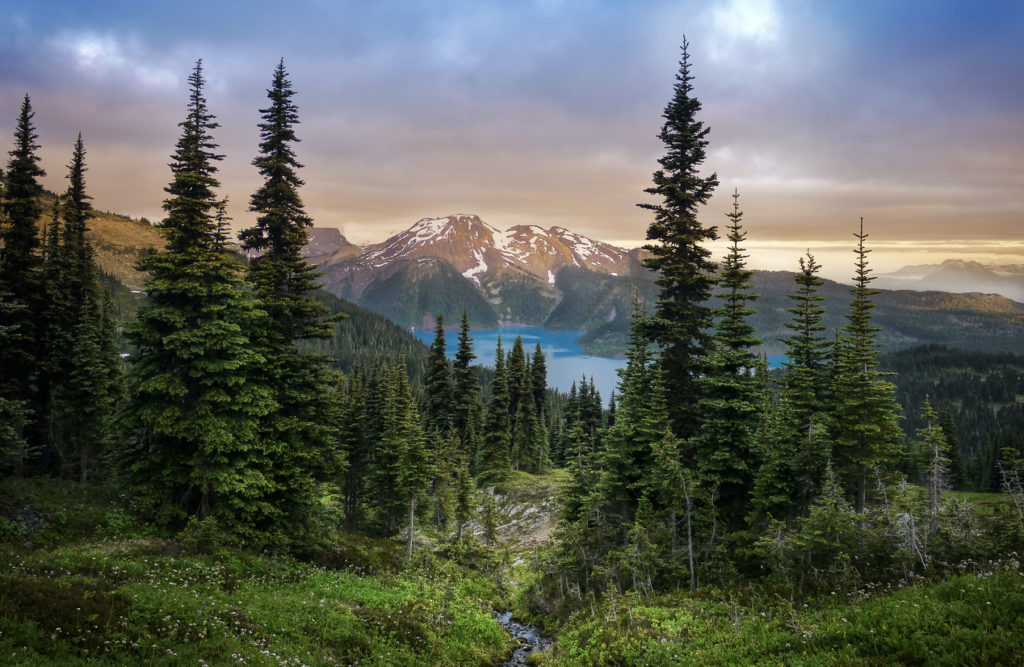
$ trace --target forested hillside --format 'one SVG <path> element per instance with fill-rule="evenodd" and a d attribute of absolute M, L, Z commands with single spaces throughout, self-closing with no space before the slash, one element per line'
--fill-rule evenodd
<path fill-rule="evenodd" d="M 1024 453 L 1024 356 L 1007 352 L 965 351 L 931 344 L 880 357 L 881 367 L 895 374 L 896 400 L 905 407 L 904 430 L 910 435 L 927 426 L 920 414 L 912 409 L 929 401 L 936 411 L 952 452 L 951 484 L 954 488 L 996 492 L 1002 490 L 1002 480 L 998 472 L 998 463 L 1005 447 Z"/>

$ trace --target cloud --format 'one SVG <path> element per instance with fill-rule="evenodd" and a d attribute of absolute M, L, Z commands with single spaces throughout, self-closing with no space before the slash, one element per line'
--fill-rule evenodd
<path fill-rule="evenodd" d="M 136 39 L 127 39 L 108 34 L 62 31 L 50 39 L 50 46 L 59 53 L 70 58 L 75 68 L 81 73 L 91 77 L 126 79 L 135 84 L 148 88 L 174 88 L 181 78 L 179 73 L 173 71 L 166 66 L 152 61 Z"/>
<path fill-rule="evenodd" d="M 712 23 L 717 32 L 715 38 L 723 38 L 727 41 L 749 41 L 762 46 L 777 42 L 779 38 L 780 22 L 774 0 L 729 0 L 712 10 Z"/>

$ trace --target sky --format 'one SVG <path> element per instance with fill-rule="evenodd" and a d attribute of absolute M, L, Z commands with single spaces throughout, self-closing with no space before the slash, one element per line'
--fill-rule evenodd
<path fill-rule="evenodd" d="M 196 59 L 203 59 L 208 107 L 222 126 L 213 132 L 225 157 L 219 173 L 236 229 L 252 224 L 247 200 L 261 182 L 250 161 L 257 155 L 259 113 L 275 66 L 282 57 L 296 93 L 304 201 L 317 226 L 339 228 L 353 243 L 375 243 L 425 217 L 473 212 L 501 230 L 515 224 L 560 225 L 599 239 L 631 247 L 643 244 L 651 213 L 639 208 L 664 149 L 657 137 L 672 90 L 684 34 L 690 45 L 694 92 L 704 106 L 698 117 L 711 129 L 704 173 L 716 172 L 721 185 L 700 216 L 704 224 L 724 226 L 733 191 L 739 191 L 752 266 L 794 270 L 806 249 L 815 254 L 829 278 L 851 277 L 853 234 L 863 216 L 874 268 L 879 272 L 956 257 L 1000 264 L 1024 264 L 1024 3 L 1013 0 L 866 0 L 835 2 L 772 0 L 376 0 L 299 0 L 287 2 L 0 0 L 0 150 L 8 151 L 22 96 L 31 96 L 48 188 L 62 191 L 74 138 L 81 131 L 87 150 L 87 185 L 97 208 L 158 221 L 187 99 L 186 79 Z"/>

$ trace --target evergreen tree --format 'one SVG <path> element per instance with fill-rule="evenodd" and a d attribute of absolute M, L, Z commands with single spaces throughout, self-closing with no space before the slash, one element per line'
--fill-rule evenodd
<path fill-rule="evenodd" d="M 539 341 L 535 347 L 530 366 L 532 381 L 532 388 L 535 411 L 538 416 L 544 415 L 547 411 L 546 401 L 547 383 L 547 375 L 546 360 Z"/>
<path fill-rule="evenodd" d="M 697 172 L 705 159 L 708 129 L 696 118 L 702 104 L 693 94 L 688 44 L 684 38 L 680 64 L 673 95 L 663 114 L 665 121 L 659 137 L 668 151 L 659 161 L 662 168 L 653 173 L 653 186 L 644 191 L 660 198 L 659 203 L 644 203 L 639 206 L 653 212 L 654 220 L 647 230 L 647 240 L 655 242 L 644 246 L 652 255 L 643 261 L 649 269 L 658 272 L 657 282 L 660 292 L 655 315 L 650 324 L 650 335 L 663 349 L 661 362 L 665 368 L 668 399 L 675 432 L 681 437 L 689 437 L 695 433 L 699 424 L 697 379 L 703 372 L 702 362 L 712 344 L 707 332 L 712 324 L 710 309 L 705 303 L 710 296 L 714 281 L 715 264 L 709 260 L 711 252 L 700 244 L 717 238 L 716 227 L 703 227 L 697 218 L 698 207 L 706 204 L 718 183 L 716 174 L 703 177 Z"/>
<path fill-rule="evenodd" d="M 41 197 L 43 189 L 39 181 L 46 173 L 40 166 L 38 137 L 33 121 L 34 114 L 27 94 L 21 105 L 14 136 L 14 142 L 4 179 L 3 197 L 0 203 L 0 294 L 7 307 L 0 310 L 0 327 L 7 330 L 7 344 L 0 348 L 0 398 L 13 416 L 19 416 L 10 424 L 23 423 L 14 430 L 18 443 L 26 436 L 26 446 L 35 450 L 42 442 L 41 428 L 42 404 L 45 393 L 40 386 L 40 368 L 43 352 L 40 348 L 39 328 L 46 305 L 41 272 L 41 258 L 36 224 L 42 213 Z"/>
<path fill-rule="evenodd" d="M 403 455 L 399 480 L 401 494 L 408 504 L 407 547 L 407 560 L 411 561 L 413 553 L 415 519 L 417 503 L 428 485 L 432 471 L 428 459 L 423 436 L 421 431 L 417 434 L 414 429 L 410 429 Z"/>
<path fill-rule="evenodd" d="M 653 457 L 654 448 L 669 426 L 668 417 L 659 370 L 655 366 L 657 359 L 641 329 L 646 318 L 645 306 L 635 299 L 630 327 L 626 366 L 618 371 L 620 396 L 615 423 L 605 435 L 602 465 L 604 472 L 600 482 L 600 493 L 605 501 L 605 509 L 622 527 L 630 524 L 635 518 L 641 498 L 646 492 L 650 475 L 655 472 Z"/>
<path fill-rule="evenodd" d="M 871 311 L 874 305 L 870 298 L 878 292 L 870 288 L 871 277 L 867 257 L 869 252 L 864 243 L 868 235 L 863 232 L 863 219 L 859 233 L 853 235 L 858 239 L 856 267 L 850 312 L 846 314 L 847 324 L 836 346 L 835 377 L 832 392 L 833 407 L 831 429 L 833 440 L 833 453 L 837 475 L 854 501 L 855 512 L 860 513 L 866 507 L 869 475 L 876 471 L 885 473 L 896 459 L 902 434 L 897 422 L 899 409 L 894 400 L 894 386 L 884 379 L 887 375 L 878 370 L 876 333 L 880 330 L 871 325 Z"/>
<path fill-rule="evenodd" d="M 327 432 L 317 425 L 317 413 L 330 409 L 324 402 L 328 392 L 318 382 L 326 367 L 327 358 L 297 351 L 297 341 L 332 337 L 335 323 L 343 315 L 329 318 L 327 306 L 312 297 L 311 292 L 320 287 L 318 270 L 305 261 L 302 251 L 308 240 L 307 228 L 312 226 L 312 219 L 306 214 L 299 191 L 304 182 L 297 175 L 301 166 L 292 146 L 299 141 L 294 130 L 299 121 L 293 90 L 282 60 L 273 73 L 271 86 L 267 91 L 269 105 L 261 110 L 259 155 L 251 162 L 265 181 L 251 197 L 249 210 L 256 213 L 256 225 L 240 233 L 243 248 L 256 254 L 249 267 L 249 277 L 254 286 L 260 308 L 269 314 L 264 326 L 250 333 L 265 359 L 261 379 L 272 389 L 277 409 L 263 420 L 263 439 L 281 444 L 274 449 L 275 503 L 297 522 L 305 516 L 312 501 L 312 485 L 318 461 L 338 454 Z"/>
<path fill-rule="evenodd" d="M 379 523 L 387 535 L 394 535 L 398 530 L 399 520 L 410 504 L 418 498 L 426 481 L 419 478 L 422 473 L 421 460 L 426 460 L 423 432 L 410 386 L 403 358 L 386 371 L 382 394 L 382 430 L 373 453 L 372 470 L 370 474 L 371 492 Z"/>
<path fill-rule="evenodd" d="M 698 379 L 702 425 L 700 433 L 696 437 L 696 464 L 701 482 L 713 491 L 720 504 L 721 515 L 728 526 L 735 529 L 742 525 L 749 507 L 749 496 L 757 466 L 755 459 L 755 434 L 757 430 L 762 400 L 755 371 L 763 362 L 752 350 L 762 342 L 754 334 L 754 327 L 747 319 L 756 312 L 748 304 L 759 297 L 751 291 L 752 271 L 746 268 L 746 256 L 740 246 L 747 234 L 742 228 L 742 214 L 738 205 L 739 194 L 735 192 L 733 211 L 726 215 L 730 218 L 728 238 L 731 243 L 719 277 L 722 305 L 712 312 L 718 318 L 714 335 L 715 346 L 708 360 L 706 374 Z"/>
<path fill-rule="evenodd" d="M 362 522 L 365 480 L 370 464 L 369 442 L 366 433 L 365 381 L 359 369 L 354 369 L 347 379 L 347 390 L 339 393 L 340 403 L 339 418 L 337 426 L 337 438 L 339 446 L 343 452 L 346 463 L 342 479 L 343 502 L 345 517 L 345 527 L 350 532 L 355 531 Z"/>
<path fill-rule="evenodd" d="M 62 390 L 68 400 L 60 402 L 65 413 L 63 420 L 68 424 L 68 432 L 72 434 L 72 451 L 77 461 L 79 483 L 86 483 L 98 457 L 102 455 L 111 443 L 112 421 L 116 406 L 119 360 L 115 340 L 116 333 L 109 314 L 109 302 L 105 302 L 98 293 L 98 282 L 94 277 L 83 302 L 81 318 L 76 328 L 67 381 Z"/>
<path fill-rule="evenodd" d="M 448 428 L 455 418 L 453 407 L 454 400 L 451 367 L 446 355 L 446 347 L 443 314 L 438 313 L 434 339 L 430 347 L 424 379 L 424 389 L 426 396 L 425 423 L 428 428 L 439 432 Z"/>
<path fill-rule="evenodd" d="M 507 363 L 509 402 L 509 412 L 513 437 L 518 429 L 518 417 L 521 410 L 520 405 L 525 399 L 533 403 L 532 379 L 527 366 L 527 360 L 521 336 L 516 336 L 512 348 L 508 354 Z"/>
<path fill-rule="evenodd" d="M 826 328 L 821 322 L 825 309 L 819 303 L 825 299 L 816 293 L 824 282 L 817 274 L 820 268 L 809 251 L 806 257 L 799 260 L 800 270 L 794 277 L 798 289 L 787 297 L 794 303 L 788 310 L 794 320 L 783 324 L 794 334 L 782 340 L 788 350 L 779 408 L 767 414 L 766 425 L 772 424 L 762 440 L 764 462 L 756 480 L 755 502 L 760 511 L 779 519 L 788 518 L 806 509 L 820 489 L 824 474 L 824 467 L 831 454 L 826 431 L 827 413 L 828 367 L 826 363 L 830 342 L 819 333 Z"/>
<path fill-rule="evenodd" d="M 491 387 L 491 400 L 487 405 L 482 437 L 476 460 L 477 478 L 483 482 L 500 479 L 511 469 L 510 450 L 510 436 L 511 426 L 509 414 L 509 381 L 505 363 L 505 357 L 500 336 L 498 336 L 495 363 L 495 371 Z"/>
<path fill-rule="evenodd" d="M 49 445 L 61 457 L 61 471 L 67 475 L 77 465 L 79 481 L 86 482 L 91 456 L 99 453 L 107 439 L 113 405 L 117 362 L 110 357 L 114 348 L 112 325 L 104 321 L 103 304 L 93 250 L 86 236 L 91 210 L 85 188 L 85 148 L 80 134 L 76 140 L 68 170 L 68 189 L 58 201 L 63 227 L 59 226 L 56 203 L 53 224 L 48 236 L 44 265 L 49 303 L 43 328 L 46 352 L 43 384 L 47 389 L 46 420 Z"/>
<path fill-rule="evenodd" d="M 473 516 L 475 505 L 473 498 L 474 488 L 468 460 L 464 455 L 460 455 L 457 462 L 455 479 L 454 518 L 456 526 L 456 539 L 460 541 L 463 539 L 463 533 L 465 525 Z"/>
<path fill-rule="evenodd" d="M 966 483 L 966 477 L 957 429 L 951 411 L 945 407 L 939 411 L 939 423 L 948 444 L 948 455 L 950 459 L 949 483 L 952 490 L 962 490 Z"/>
<path fill-rule="evenodd" d="M 272 449 L 280 444 L 260 440 L 260 420 L 276 408 L 270 390 L 252 379 L 263 360 L 244 333 L 267 325 L 245 285 L 242 265 L 226 251 L 218 226 L 216 163 L 220 158 L 210 132 L 218 126 L 206 105 L 201 61 L 197 62 L 190 76 L 187 112 L 171 163 L 172 178 L 164 205 L 167 216 L 160 226 L 166 248 L 144 258 L 138 267 L 150 274 L 145 284 L 149 303 L 138 310 L 126 333 L 137 350 L 132 354 L 121 421 L 125 429 L 125 446 L 118 454 L 125 487 L 162 519 L 180 523 L 188 516 L 216 516 L 244 533 L 285 527 L 280 509 L 270 500 L 275 494 Z"/>
<path fill-rule="evenodd" d="M 930 399 L 927 395 L 921 410 L 921 418 L 925 424 L 918 432 L 918 443 L 924 460 L 922 462 L 925 469 L 929 504 L 929 514 L 932 531 L 937 527 L 942 491 L 949 487 L 950 460 L 948 456 L 949 447 L 937 414 L 931 404 Z"/>
<path fill-rule="evenodd" d="M 5 472 L 9 465 L 18 467 L 29 451 L 24 435 L 24 430 L 30 415 L 27 400 L 9 395 L 0 394 L 0 472 Z M 24 342 L 19 340 L 18 325 L 5 323 L 20 320 L 21 314 L 11 312 L 17 310 L 26 310 L 24 305 L 8 299 L 6 294 L 0 292 L 0 351 L 15 350 Z M 9 390 L 10 386 L 6 381 L 6 376 L 1 376 L 5 379 L 4 388 Z"/>
<path fill-rule="evenodd" d="M 464 310 L 460 324 L 457 349 L 452 369 L 452 384 L 454 388 L 454 425 L 464 449 L 463 453 L 467 461 L 471 463 L 476 454 L 476 448 L 479 440 L 478 433 L 483 413 L 479 383 L 471 368 L 472 361 L 477 357 L 473 351 L 468 316 Z"/>

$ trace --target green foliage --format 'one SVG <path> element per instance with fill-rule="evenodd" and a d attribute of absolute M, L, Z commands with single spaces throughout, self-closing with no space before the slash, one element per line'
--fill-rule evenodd
<path fill-rule="evenodd" d="M 112 549 L 104 544 L 23 555 L 0 555 L 6 575 L 0 579 L 0 602 L 6 612 L 0 618 L 0 652 L 6 664 L 81 664 L 97 661 L 112 664 L 190 664 L 244 661 L 248 664 L 293 663 L 320 665 L 343 663 L 439 665 L 458 664 L 494 664 L 508 651 L 509 637 L 488 612 L 497 601 L 497 590 L 477 575 L 444 563 L 384 576 L 363 576 L 354 571 L 325 571 L 284 559 L 271 560 L 222 549 L 206 556 L 171 558 L 121 543 Z"/>
<path fill-rule="evenodd" d="M 927 395 L 938 412 L 944 435 L 950 445 L 951 488 L 996 491 L 1000 489 L 996 465 L 1000 449 L 1008 446 L 1024 452 L 1024 403 L 1017 399 L 1024 394 L 1024 359 L 1021 355 L 994 351 L 967 351 L 936 345 L 927 345 L 885 355 L 879 358 L 881 369 L 895 373 L 896 400 L 904 406 L 921 406 Z M 908 410 L 903 428 L 908 438 L 926 425 L 916 410 Z"/>
<path fill-rule="evenodd" d="M 842 336 L 838 338 L 833 355 L 835 373 L 832 389 L 833 403 L 830 428 L 834 441 L 832 457 L 845 490 L 854 500 L 856 511 L 863 511 L 867 503 L 868 479 L 872 471 L 889 472 L 896 461 L 901 433 L 897 422 L 899 409 L 894 400 L 894 387 L 878 369 L 877 327 L 871 325 L 871 311 L 875 306 L 870 297 L 878 293 L 870 288 L 871 277 L 867 257 L 870 251 L 863 245 L 868 235 L 863 232 L 863 220 L 860 233 L 854 235 L 858 239 L 855 284 L 850 292 L 853 297 Z"/>
<path fill-rule="evenodd" d="M 746 256 L 740 246 L 746 235 L 741 223 L 742 216 L 735 193 L 733 210 L 729 215 L 729 250 L 721 266 L 718 284 L 724 291 L 719 294 L 723 304 L 711 312 L 716 317 L 713 346 L 706 360 L 706 372 L 696 381 L 700 391 L 698 406 L 702 427 L 694 442 L 695 461 L 700 482 L 712 491 L 723 521 L 732 530 L 741 528 L 749 510 L 750 493 L 755 472 L 759 465 L 755 440 L 762 401 L 755 371 L 764 363 L 752 352 L 761 342 L 754 334 L 754 327 L 747 321 L 754 311 L 749 304 L 760 296 L 751 291 L 751 271 L 746 268 Z"/>
<path fill-rule="evenodd" d="M 767 595 L 736 599 L 730 591 L 711 592 L 698 596 L 670 594 L 645 601 L 619 600 L 617 612 L 611 601 L 573 619 L 544 664 L 561 665 L 598 664 L 904 664 L 1010 664 L 1024 647 L 1020 612 L 1024 605 L 1024 594 L 1019 584 L 1019 561 L 1013 560 L 982 565 L 970 572 L 936 584 L 900 585 L 861 589 L 844 596 L 826 595 L 807 604 L 795 604 L 785 598 Z"/>
<path fill-rule="evenodd" d="M 510 447 L 511 449 L 510 434 L 511 429 L 509 376 L 506 367 L 506 362 L 501 340 L 499 335 L 496 351 L 494 379 L 491 388 L 491 399 L 487 405 L 482 437 L 479 449 L 476 454 L 475 469 L 480 482 L 492 482 L 505 476 L 511 470 Z"/>
<path fill-rule="evenodd" d="M 707 203 L 718 183 L 717 175 L 700 176 L 698 170 L 704 161 L 709 129 L 696 119 L 702 104 L 693 94 L 688 45 L 684 37 L 681 60 L 673 95 L 663 114 L 665 121 L 660 136 L 667 153 L 659 159 L 660 169 L 653 174 L 654 185 L 644 191 L 661 199 L 658 203 L 641 203 L 641 207 L 653 212 L 655 218 L 647 230 L 647 239 L 655 242 L 644 246 L 652 255 L 643 261 L 646 267 L 658 273 L 657 284 L 660 289 L 655 315 L 649 326 L 649 334 L 663 349 L 661 362 L 665 370 L 669 406 L 675 433 L 682 438 L 696 433 L 699 419 L 696 407 L 699 395 L 696 382 L 703 370 L 703 359 L 711 343 L 707 331 L 711 324 L 711 313 L 706 303 L 715 281 L 713 275 L 716 268 L 704 243 L 717 238 L 716 227 L 703 227 L 697 218 L 698 208 Z"/>
<path fill-rule="evenodd" d="M 42 404 L 47 398 L 41 387 L 39 367 L 45 350 L 41 349 L 39 336 L 45 305 L 36 222 L 43 211 L 39 200 L 43 190 L 39 180 L 46 174 L 39 164 L 37 137 L 30 100 L 27 94 L 22 101 L 14 136 L 14 144 L 3 180 L 0 204 L 0 330 L 5 342 L 0 348 L 0 409 L 12 419 L 5 424 L 5 449 L 15 456 L 15 464 L 20 466 L 24 456 L 37 448 L 42 442 Z"/>
<path fill-rule="evenodd" d="M 218 516 L 241 532 L 285 529 L 287 516 L 272 500 L 280 488 L 272 466 L 283 457 L 282 442 L 261 438 L 260 419 L 276 408 L 272 391 L 257 380 L 257 367 L 265 361 L 247 334 L 265 325 L 265 316 L 245 287 L 241 264 L 227 253 L 223 233 L 223 203 L 215 196 L 215 146 L 209 132 L 217 126 L 204 101 L 201 63 L 197 63 L 190 77 L 190 95 L 182 134 L 172 161 L 172 177 L 164 207 L 169 215 L 160 226 L 168 247 L 145 258 L 140 266 L 150 274 L 146 284 L 148 304 L 139 310 L 126 333 L 137 349 L 132 355 L 121 419 L 125 445 L 117 454 L 125 487 L 163 521 L 179 525 L 188 517 Z"/>

